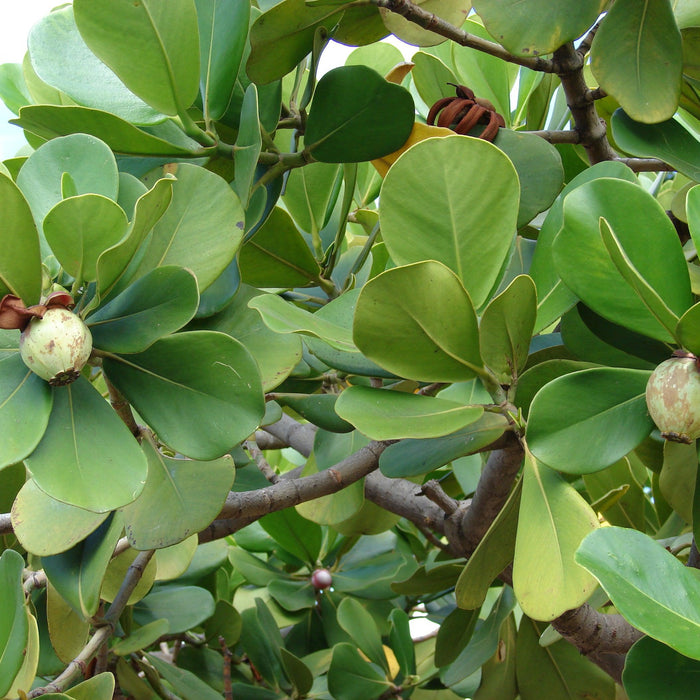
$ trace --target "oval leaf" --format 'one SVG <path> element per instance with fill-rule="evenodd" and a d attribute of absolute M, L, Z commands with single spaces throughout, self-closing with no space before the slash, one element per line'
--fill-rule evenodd
<path fill-rule="evenodd" d="M 5 550 L 0 557 L 0 588 L 3 592 L 3 604 L 0 608 L 0 648 L 2 652 L 0 656 L 0 692 L 4 697 L 11 687 L 13 682 L 23 663 L 29 631 L 28 619 L 25 609 L 24 592 L 22 586 L 22 574 L 24 567 L 24 560 L 20 554 L 12 550 Z"/>

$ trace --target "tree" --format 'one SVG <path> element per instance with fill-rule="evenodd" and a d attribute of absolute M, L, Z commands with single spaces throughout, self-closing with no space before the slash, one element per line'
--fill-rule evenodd
<path fill-rule="evenodd" d="M 681 698 L 693 696 L 700 658 L 696 475 L 698 314 L 700 12 L 696 3 L 664 0 L 473 1 L 397 0 L 74 0 L 33 27 L 24 64 L 1 66 L 0 94 L 24 130 L 32 152 L 0 164 L 0 329 L 0 591 L 0 696 L 75 698 L 415 698 Z M 346 63 L 317 79 L 319 58 L 331 38 L 357 47 Z M 410 64 L 380 39 L 390 32 L 418 47 Z M 423 614 L 440 625 L 436 634 L 413 638 L 410 620 Z"/>

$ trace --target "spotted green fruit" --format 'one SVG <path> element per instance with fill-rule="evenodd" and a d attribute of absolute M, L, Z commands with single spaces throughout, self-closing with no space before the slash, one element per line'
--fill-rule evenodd
<path fill-rule="evenodd" d="M 45 312 L 43 317 L 32 319 L 20 336 L 20 356 L 29 369 L 52 385 L 57 386 L 68 384 L 76 380 L 90 356 L 92 348 L 92 339 L 89 329 L 79 317 L 64 307 L 51 307 Z"/>
<path fill-rule="evenodd" d="M 646 390 L 646 400 L 649 413 L 665 439 L 688 444 L 700 436 L 700 370 L 694 356 L 674 357 L 661 363 L 653 372 L 648 382 Z"/>

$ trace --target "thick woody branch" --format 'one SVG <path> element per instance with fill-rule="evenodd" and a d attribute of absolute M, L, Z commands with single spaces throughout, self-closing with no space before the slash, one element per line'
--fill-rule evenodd
<path fill-rule="evenodd" d="M 301 454 L 308 457 L 312 450 L 315 436 L 316 428 L 310 424 L 302 424 L 285 414 L 283 414 L 282 418 L 275 423 L 264 427 L 264 431 L 283 443 L 284 445 L 289 446 L 296 450 Z M 264 448 L 258 443 L 263 450 Z"/>
<path fill-rule="evenodd" d="M 498 43 L 484 39 L 468 33 L 458 28 L 435 15 L 423 9 L 409 0 L 370 0 L 371 4 L 398 14 L 427 30 L 431 31 L 456 43 L 469 48 L 473 48 L 511 63 L 527 67 L 542 72 L 554 72 L 553 62 L 536 56 L 514 56 Z"/>
<path fill-rule="evenodd" d="M 580 652 L 605 671 L 620 684 L 625 660 L 625 655 L 630 648 L 643 634 L 632 626 L 619 614 L 603 614 L 585 604 L 579 608 L 568 611 L 551 622 L 552 626 L 568 641 L 578 648 Z"/>
<path fill-rule="evenodd" d="M 205 530 L 200 533 L 200 542 L 210 541 L 235 532 L 251 522 L 269 513 L 274 512 L 339 491 L 377 469 L 380 455 L 393 441 L 373 441 L 333 467 L 309 476 L 297 479 L 280 479 L 277 483 L 265 488 L 254 491 L 238 493 L 230 493 L 217 520 Z"/>
<path fill-rule="evenodd" d="M 11 513 L 4 513 L 0 515 L 0 536 L 2 535 L 11 534 L 13 531 L 11 520 Z"/>

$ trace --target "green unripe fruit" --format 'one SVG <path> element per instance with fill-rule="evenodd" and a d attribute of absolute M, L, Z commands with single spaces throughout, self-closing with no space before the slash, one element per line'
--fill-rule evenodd
<path fill-rule="evenodd" d="M 649 413 L 665 439 L 688 444 L 700 436 L 700 369 L 693 355 L 682 357 L 674 357 L 661 363 L 653 372 L 648 382 L 646 390 L 646 400 Z"/>
<path fill-rule="evenodd" d="M 92 339 L 89 329 L 79 317 L 64 307 L 52 307 L 47 309 L 42 318 L 33 318 L 21 334 L 20 343 L 20 356 L 29 369 L 52 385 L 57 386 L 68 384 L 76 380 L 90 356 L 92 348 Z"/>

